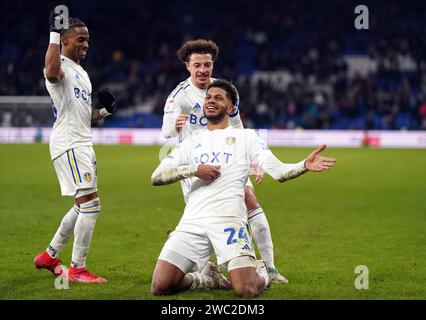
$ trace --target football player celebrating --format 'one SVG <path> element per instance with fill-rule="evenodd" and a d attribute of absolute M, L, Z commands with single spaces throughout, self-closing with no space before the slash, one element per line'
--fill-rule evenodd
<path fill-rule="evenodd" d="M 59 253 L 71 236 L 74 236 L 71 266 L 66 274 L 69 281 L 86 283 L 95 282 L 106 282 L 107 280 L 90 272 L 86 268 L 86 257 L 88 253 L 96 221 L 101 210 L 101 206 L 97 188 L 96 158 L 94 153 L 91 132 L 91 124 L 113 113 L 115 109 L 115 100 L 113 96 L 108 90 L 103 90 L 97 94 L 100 109 L 92 109 L 92 87 L 88 74 L 80 64 L 81 60 L 85 59 L 89 45 L 89 32 L 84 22 L 76 18 L 69 18 L 68 25 L 60 25 L 60 15 L 53 9 L 50 16 L 50 41 L 45 58 L 44 74 L 46 87 L 51 98 L 55 120 L 50 138 L 50 154 L 60 184 L 62 196 L 73 196 L 75 205 L 65 214 L 57 231 L 46 250 L 35 257 L 34 262 L 36 268 L 49 270 L 56 276 L 63 274 L 64 270 L 58 257 Z"/>
<path fill-rule="evenodd" d="M 174 149 L 171 155 L 163 160 L 151 176 L 153 185 L 166 185 L 185 179 L 190 179 L 191 187 L 182 218 L 175 230 L 171 233 L 160 254 L 153 275 L 151 290 L 154 295 L 172 294 L 184 290 L 202 288 L 226 288 L 226 279 L 220 274 L 211 269 L 210 256 L 213 251 L 217 257 L 217 263 L 229 273 L 230 284 L 236 295 L 247 298 L 258 296 L 271 282 L 263 260 L 256 260 L 252 243 L 248 232 L 246 208 L 244 204 L 244 186 L 248 178 L 251 164 L 256 163 L 277 181 L 284 182 L 297 177 L 309 171 L 318 172 L 332 168 L 335 164 L 335 159 L 319 155 L 325 148 L 325 144 L 312 152 L 306 159 L 294 164 L 285 164 L 276 158 L 265 143 L 252 129 L 237 129 L 229 125 L 229 117 L 232 113 L 237 102 L 237 91 L 229 81 L 217 80 L 208 86 L 203 108 L 207 121 L 207 130 L 202 130 L 190 136 Z M 203 268 L 201 273 L 191 272 Z"/>
<path fill-rule="evenodd" d="M 206 128 L 207 122 L 202 107 L 207 87 L 214 81 L 212 75 L 214 63 L 217 59 L 219 48 L 213 41 L 199 39 L 185 42 L 178 51 L 178 59 L 184 63 L 189 73 L 190 77 L 178 85 L 170 94 L 165 105 L 162 129 L 162 133 L 165 138 L 169 138 L 179 136 L 179 142 L 198 131 Z M 248 220 L 250 224 L 253 237 L 256 243 L 262 258 L 266 263 L 273 283 L 288 283 L 287 279 L 279 273 L 274 264 L 274 257 L 272 237 L 268 221 L 262 208 L 256 198 L 252 182 L 248 179 L 244 189 Z M 243 126 L 239 113 L 239 96 L 228 118 L 231 126 L 242 130 Z M 188 194 L 192 190 L 188 179 L 184 179 L 180 182 L 186 203 Z M 263 175 L 255 175 L 257 183 L 261 182 Z"/>

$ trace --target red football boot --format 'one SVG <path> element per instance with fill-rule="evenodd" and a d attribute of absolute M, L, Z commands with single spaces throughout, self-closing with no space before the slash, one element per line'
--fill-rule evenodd
<path fill-rule="evenodd" d="M 37 255 L 34 259 L 34 264 L 37 269 L 46 269 L 50 271 L 54 274 L 55 277 L 60 276 L 64 271 L 62 267 L 62 263 L 58 258 L 54 258 L 50 257 L 48 253 L 45 251 Z"/>
<path fill-rule="evenodd" d="M 70 267 L 68 271 L 68 280 L 69 282 L 88 283 L 102 283 L 107 282 L 107 279 L 101 277 L 89 272 L 86 268 L 82 268 L 78 269 L 73 267 Z"/>

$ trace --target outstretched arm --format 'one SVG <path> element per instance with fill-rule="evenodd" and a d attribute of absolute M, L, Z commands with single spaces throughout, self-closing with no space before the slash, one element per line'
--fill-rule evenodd
<path fill-rule="evenodd" d="M 295 178 L 300 176 L 308 171 L 319 172 L 331 169 L 335 165 L 336 161 L 334 158 L 325 157 L 320 155 L 321 152 L 326 149 L 326 145 L 322 145 L 316 149 L 304 160 L 294 164 L 284 164 L 278 159 L 269 151 L 269 154 L 267 154 L 262 165 L 261 166 L 267 173 L 280 182 L 284 182 Z"/>

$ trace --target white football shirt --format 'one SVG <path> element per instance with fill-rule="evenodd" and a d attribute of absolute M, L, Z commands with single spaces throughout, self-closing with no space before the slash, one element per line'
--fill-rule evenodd
<path fill-rule="evenodd" d="M 61 68 L 64 73 L 64 78 L 56 83 L 52 83 L 48 81 L 44 72 L 46 87 L 51 97 L 53 112 L 56 119 L 50 137 L 50 151 L 52 160 L 56 158 L 71 148 L 82 146 L 92 146 L 91 123 L 92 111 L 91 100 L 92 86 L 88 74 L 81 66 L 70 59 L 61 55 Z"/>
<path fill-rule="evenodd" d="M 163 123 L 162 128 L 162 133 L 165 138 L 177 137 L 177 133 L 175 129 L 175 123 L 178 117 L 182 114 L 188 115 L 188 120 L 186 121 L 186 125 L 179 134 L 179 141 L 183 141 L 186 137 L 206 128 L 207 122 L 203 112 L 203 106 L 206 93 L 206 89 L 200 89 L 193 84 L 190 78 L 180 83 L 172 92 L 167 99 L 164 109 Z M 229 125 L 235 128 L 243 129 L 243 125 L 239 113 L 239 99 L 229 117 Z"/>
<path fill-rule="evenodd" d="M 283 181 L 293 178 L 305 172 L 303 161 L 296 164 L 284 164 L 274 156 L 264 141 L 252 129 L 237 129 L 229 126 L 225 129 L 211 130 L 204 130 L 190 136 L 174 149 L 170 156 L 162 160 L 156 172 L 168 167 L 175 167 L 198 164 L 221 165 L 221 176 L 214 181 L 208 182 L 196 177 L 192 177 L 186 205 L 182 220 L 195 219 L 206 217 L 246 217 L 246 208 L 244 202 L 244 186 L 248 178 L 251 163 L 256 163 L 275 179 Z"/>

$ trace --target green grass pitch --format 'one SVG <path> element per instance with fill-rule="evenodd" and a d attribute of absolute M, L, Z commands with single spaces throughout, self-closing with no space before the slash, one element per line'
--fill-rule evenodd
<path fill-rule="evenodd" d="M 333 171 L 317 174 L 310 173 L 296 180 L 281 184 L 266 176 L 263 185 L 256 187 L 256 194 L 266 213 L 271 226 L 275 249 L 276 264 L 290 280 L 289 285 L 274 285 L 257 299 L 426 299 L 426 200 L 425 193 L 426 169 L 426 150 L 364 149 L 331 149 L 323 153 L 339 159 Z M 102 212 L 98 220 L 88 258 L 89 269 L 109 279 L 108 283 L 91 285 L 71 284 L 68 290 L 55 289 L 53 276 L 47 270 L 37 271 L 32 262 L 35 255 L 46 248 L 64 214 L 72 205 L 71 198 L 60 196 L 58 183 L 50 160 L 47 144 L 30 145 L 0 145 L 0 165 L 2 172 L 0 182 L 0 299 L 171 299 L 154 297 L 150 293 L 151 275 L 158 255 L 167 237 L 167 231 L 175 227 L 182 213 L 183 201 L 179 184 L 162 187 L 151 187 L 150 182 L 151 173 L 158 163 L 159 146 L 96 146 Z M 231 291 L 210 290 L 180 293 L 172 299 L 236 299 Z M 294 162 L 306 156 L 312 149 L 294 148 L 273 148 L 274 153 L 283 161 Z M 356 275 L 354 270 L 360 264 L 369 268 L 369 290 L 357 290 L 354 285 Z M 71 246 L 69 242 L 60 257 L 67 266 L 70 262 Z"/>

